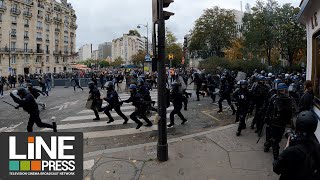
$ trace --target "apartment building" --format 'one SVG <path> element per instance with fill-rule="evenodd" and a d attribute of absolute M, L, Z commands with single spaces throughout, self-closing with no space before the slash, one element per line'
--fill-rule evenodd
<path fill-rule="evenodd" d="M 79 60 L 82 61 L 89 59 L 92 57 L 92 44 L 86 44 L 79 48 L 78 52 Z"/>
<path fill-rule="evenodd" d="M 0 0 L 0 74 L 5 76 L 11 73 L 16 74 L 44 73 L 51 72 L 57 72 L 72 71 L 72 65 L 76 58 L 75 48 L 76 46 L 76 30 L 77 28 L 75 11 L 70 3 L 65 0 Z"/>
<path fill-rule="evenodd" d="M 146 51 L 146 38 L 144 37 L 140 37 L 133 35 L 124 34 L 123 37 L 118 38 L 113 40 L 112 43 L 112 59 L 113 61 L 119 57 L 121 57 L 125 63 L 126 64 L 130 64 L 131 62 L 132 56 L 138 53 L 139 50 Z"/>

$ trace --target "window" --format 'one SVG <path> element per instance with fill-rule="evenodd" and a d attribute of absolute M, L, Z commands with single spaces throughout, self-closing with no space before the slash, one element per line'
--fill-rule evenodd
<path fill-rule="evenodd" d="M 56 44 L 55 47 L 55 51 L 58 51 L 58 44 Z"/>
<path fill-rule="evenodd" d="M 17 4 L 13 4 L 13 9 L 18 9 L 18 5 Z"/>
<path fill-rule="evenodd" d="M 317 97 L 319 101 L 320 99 L 320 31 L 313 36 L 313 43 L 315 47 L 313 49 L 313 54 L 312 71 L 312 77 L 314 89 L 314 93 L 315 97 Z M 315 104 L 318 105 L 320 106 L 320 104 Z"/>
<path fill-rule="evenodd" d="M 12 22 L 16 22 L 17 21 L 17 17 L 16 16 L 12 16 Z"/>
<path fill-rule="evenodd" d="M 46 34 L 46 40 L 49 40 L 49 36 L 50 35 Z"/>
<path fill-rule="evenodd" d="M 11 64 L 16 64 L 16 55 L 12 55 L 11 60 Z"/>
<path fill-rule="evenodd" d="M 57 55 L 55 58 L 55 62 L 58 63 L 59 63 L 59 57 Z"/>
<path fill-rule="evenodd" d="M 50 67 L 47 67 L 47 72 L 50 72 Z"/>
<path fill-rule="evenodd" d="M 16 42 L 11 42 L 11 49 L 14 51 L 16 47 Z"/>
<path fill-rule="evenodd" d="M 49 24 L 46 24 L 46 30 L 49 31 Z"/>
<path fill-rule="evenodd" d="M 38 10 L 38 15 L 42 16 L 43 12 L 40 10 Z"/>
<path fill-rule="evenodd" d="M 38 32 L 37 33 L 37 38 L 42 38 L 42 33 Z"/>
<path fill-rule="evenodd" d="M 29 63 L 29 55 L 25 55 L 24 59 L 24 63 Z"/>
<path fill-rule="evenodd" d="M 42 28 L 42 22 L 41 21 L 37 21 L 37 26 L 38 28 Z"/>
<path fill-rule="evenodd" d="M 28 31 L 25 31 L 24 34 L 25 37 L 28 37 Z"/>
<path fill-rule="evenodd" d="M 66 58 L 64 56 L 63 58 L 63 62 L 66 62 Z"/>
<path fill-rule="evenodd" d="M 68 42 L 68 36 L 64 36 L 64 42 Z"/>
<path fill-rule="evenodd" d="M 46 45 L 46 50 L 48 53 L 49 49 L 49 45 Z"/>
<path fill-rule="evenodd" d="M 46 63 L 49 63 L 49 56 L 46 56 Z"/>
<path fill-rule="evenodd" d="M 28 43 L 24 43 L 24 49 L 26 53 L 28 48 Z"/>
<path fill-rule="evenodd" d="M 25 25 L 29 25 L 29 20 L 27 19 L 25 19 Z"/>
<path fill-rule="evenodd" d="M 37 56 L 36 59 L 36 63 L 40 63 L 41 61 L 41 56 Z"/>
<path fill-rule="evenodd" d="M 64 46 L 64 51 L 67 52 L 68 50 L 68 46 Z"/>
<path fill-rule="evenodd" d="M 30 12 L 30 8 L 27 7 L 25 10 L 27 11 L 25 12 Z"/>
<path fill-rule="evenodd" d="M 0 12 L 0 22 L 2 22 L 2 14 Z M 0 6 L 1 6 L 1 5 L 0 4 Z"/>
<path fill-rule="evenodd" d="M 0 0 L 0 6 L 3 6 L 4 4 L 4 0 Z"/>

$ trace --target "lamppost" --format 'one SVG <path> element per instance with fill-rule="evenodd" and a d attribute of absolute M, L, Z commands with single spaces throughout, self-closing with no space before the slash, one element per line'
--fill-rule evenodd
<path fill-rule="evenodd" d="M 8 69 L 9 71 L 9 75 L 11 75 L 11 70 L 12 72 L 11 67 L 11 37 L 12 33 L 13 32 L 9 31 L 9 47 L 8 52 L 9 50 L 9 59 L 8 57 L 9 61 L 9 65 Z"/>
<path fill-rule="evenodd" d="M 146 48 L 147 56 L 149 56 L 149 46 L 148 35 L 149 35 L 148 30 L 149 28 L 148 27 L 148 23 L 147 21 L 147 25 L 139 24 L 138 24 L 137 28 L 141 28 L 141 26 L 144 26 L 147 30 L 147 47 Z M 143 62 L 143 74 L 144 72 L 144 65 L 145 59 Z"/>

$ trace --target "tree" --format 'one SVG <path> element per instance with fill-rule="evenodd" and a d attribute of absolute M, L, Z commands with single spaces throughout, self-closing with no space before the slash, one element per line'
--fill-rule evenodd
<path fill-rule="evenodd" d="M 99 64 L 100 68 L 105 68 L 111 65 L 110 64 L 109 62 L 105 60 L 101 60 L 100 62 L 99 60 Z"/>
<path fill-rule="evenodd" d="M 136 30 L 129 30 L 129 31 L 128 35 L 132 36 L 136 36 L 141 37 L 140 33 Z"/>
<path fill-rule="evenodd" d="M 196 20 L 195 25 L 192 31 L 191 36 L 191 40 L 189 49 L 191 53 L 197 54 L 199 57 L 206 58 L 212 56 L 216 56 L 223 57 L 224 55 L 223 50 L 231 46 L 231 40 L 235 37 L 236 33 L 236 26 L 235 15 L 230 10 L 220 9 L 219 7 L 210 8 L 205 10 L 203 14 L 200 18 Z"/>
<path fill-rule="evenodd" d="M 301 53 L 305 48 L 306 50 L 306 33 L 305 26 L 302 26 L 296 19 L 296 15 L 299 13 L 300 9 L 294 7 L 290 5 L 292 4 L 284 4 L 278 11 L 279 30 L 280 34 L 278 40 L 281 47 L 281 51 L 282 57 L 285 57 L 288 61 L 291 67 L 294 61 L 300 61 L 301 59 Z"/>
<path fill-rule="evenodd" d="M 118 67 L 122 65 L 124 62 L 122 58 L 120 57 L 118 57 L 109 65 L 113 67 Z"/>
<path fill-rule="evenodd" d="M 137 54 L 133 55 L 131 59 L 132 59 L 131 62 L 133 64 L 137 66 L 139 66 L 143 64 L 145 60 L 146 52 L 146 51 L 139 50 Z"/>
<path fill-rule="evenodd" d="M 174 55 L 174 58 L 171 63 L 173 67 L 180 65 L 182 60 L 183 54 L 182 44 L 180 44 L 176 42 L 177 40 L 176 36 L 168 29 L 166 29 L 166 61 L 165 59 L 166 64 L 170 64 L 170 61 L 168 57 L 170 53 Z"/>
<path fill-rule="evenodd" d="M 243 55 L 242 51 L 243 45 L 243 39 L 241 38 L 237 38 L 232 40 L 231 47 L 226 49 L 224 53 L 225 53 L 225 58 L 229 60 L 238 60 L 243 59 Z"/>

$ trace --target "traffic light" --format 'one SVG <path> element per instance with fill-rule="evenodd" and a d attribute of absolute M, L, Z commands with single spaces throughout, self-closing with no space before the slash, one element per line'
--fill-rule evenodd
<path fill-rule="evenodd" d="M 159 2 L 161 1 L 157 0 L 153 0 L 152 3 L 153 20 L 154 23 L 156 23 L 159 18 Z M 174 15 L 174 13 L 167 11 L 163 11 L 163 16 L 164 20 L 168 20 L 170 17 Z M 162 0 L 163 2 L 163 6 L 161 7 L 165 8 L 169 7 L 172 2 L 173 4 L 174 0 Z"/>

